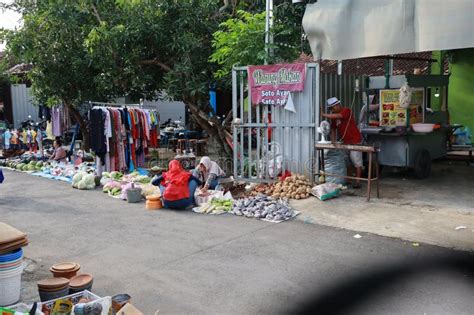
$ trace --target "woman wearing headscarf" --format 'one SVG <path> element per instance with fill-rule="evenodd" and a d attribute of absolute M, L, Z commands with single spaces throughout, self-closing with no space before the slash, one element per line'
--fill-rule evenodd
<path fill-rule="evenodd" d="M 199 164 L 193 173 L 194 177 L 200 180 L 204 184 L 200 192 L 204 192 L 211 188 L 211 190 L 215 189 L 218 183 L 218 177 L 224 177 L 225 175 L 224 171 L 221 169 L 217 163 L 213 161 L 208 157 L 204 155 L 201 159 Z"/>
<path fill-rule="evenodd" d="M 169 164 L 169 170 L 152 181 L 152 184 L 160 187 L 164 207 L 172 209 L 184 209 L 194 204 L 194 193 L 200 182 L 190 173 L 183 169 L 179 161 L 173 159 Z"/>

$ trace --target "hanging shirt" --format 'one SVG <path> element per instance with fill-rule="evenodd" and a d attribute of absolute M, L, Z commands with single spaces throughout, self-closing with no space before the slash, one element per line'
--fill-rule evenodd
<path fill-rule="evenodd" d="M 89 111 L 90 130 L 91 149 L 95 152 L 99 154 L 103 154 L 107 152 L 105 134 L 104 130 L 105 126 L 105 115 L 102 109 L 93 109 Z"/>
<path fill-rule="evenodd" d="M 108 152 L 110 151 L 110 147 L 109 138 L 111 138 L 112 134 L 112 128 L 110 116 L 110 112 L 105 108 L 102 108 L 102 110 L 105 116 L 104 129 L 104 133 L 106 140 L 106 152 Z"/>
<path fill-rule="evenodd" d="M 21 140 L 25 145 L 27 142 L 27 134 L 25 130 L 23 130 L 21 134 Z"/>
<path fill-rule="evenodd" d="M 36 132 L 36 138 L 35 136 L 36 141 L 38 144 L 42 142 L 43 138 L 42 140 L 43 136 L 42 135 L 42 130 L 38 130 L 38 132 Z"/>
<path fill-rule="evenodd" d="M 47 139 L 52 140 L 54 140 L 54 136 L 52 130 L 53 126 L 52 128 L 52 122 L 48 121 L 47 122 L 46 129 L 46 133 Z"/>
<path fill-rule="evenodd" d="M 57 106 L 56 106 L 52 108 L 52 132 L 53 136 L 61 136 L 62 134 L 61 123 L 61 119 L 60 108 Z"/>
<path fill-rule="evenodd" d="M 10 145 L 10 141 L 12 137 L 12 135 L 9 130 L 6 130 L 4 134 L 4 139 L 5 145 L 8 149 Z"/>
<path fill-rule="evenodd" d="M 33 142 L 33 138 L 32 135 L 31 130 L 28 130 L 26 133 L 26 143 L 30 144 L 31 143 Z"/>

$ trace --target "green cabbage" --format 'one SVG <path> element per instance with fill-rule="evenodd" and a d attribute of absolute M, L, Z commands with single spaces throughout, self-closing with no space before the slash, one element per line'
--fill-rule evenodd
<path fill-rule="evenodd" d="M 93 174 L 88 174 L 84 176 L 83 175 L 82 181 L 84 181 L 87 186 L 91 186 L 95 187 L 95 175 Z"/>
<path fill-rule="evenodd" d="M 82 179 L 83 177 L 83 173 L 77 173 L 73 176 L 72 181 L 72 183 L 75 184 L 79 183 Z"/>
<path fill-rule="evenodd" d="M 78 189 L 84 190 L 87 189 L 87 185 L 86 185 L 85 181 L 81 180 L 78 184 L 78 186 L 77 184 Z"/>
<path fill-rule="evenodd" d="M 117 172 L 115 171 L 110 173 L 110 177 L 115 180 L 120 180 L 123 176 L 124 175 L 120 172 Z"/>

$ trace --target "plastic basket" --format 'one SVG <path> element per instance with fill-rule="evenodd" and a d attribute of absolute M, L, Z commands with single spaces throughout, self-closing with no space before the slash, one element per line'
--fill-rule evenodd
<path fill-rule="evenodd" d="M 28 305 L 23 303 L 19 303 L 11 306 L 8 306 L 7 309 L 21 313 L 23 313 L 28 314 L 30 310 L 32 307 L 32 305 Z M 44 314 L 40 309 L 38 306 L 34 315 L 44 315 Z"/>
<path fill-rule="evenodd" d="M 81 298 L 86 298 L 90 300 L 90 301 L 94 301 L 100 299 L 100 297 L 87 290 L 84 290 L 84 291 L 72 294 L 59 298 L 39 303 L 39 307 L 42 311 L 44 306 L 45 307 L 49 310 L 51 311 L 56 301 L 59 300 L 67 299 L 71 301 L 74 305 L 78 303 Z"/>
<path fill-rule="evenodd" d="M 21 278 L 23 270 L 23 263 L 18 268 L 4 272 L 0 272 L 0 306 L 7 306 L 16 303 L 20 300 L 21 288 Z"/>

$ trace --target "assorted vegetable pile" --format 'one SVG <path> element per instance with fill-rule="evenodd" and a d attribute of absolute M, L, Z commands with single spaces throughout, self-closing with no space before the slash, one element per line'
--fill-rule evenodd
<path fill-rule="evenodd" d="M 220 214 L 225 212 L 229 212 L 232 210 L 233 202 L 232 200 L 220 198 L 213 198 L 208 202 L 195 209 L 196 209 L 195 212 L 209 214 Z"/>
<path fill-rule="evenodd" d="M 112 196 L 118 196 L 121 194 L 122 186 L 120 182 L 114 181 L 112 180 L 110 181 L 104 185 L 102 191 L 105 193 L 107 193 Z"/>
<path fill-rule="evenodd" d="M 37 161 L 26 159 L 14 159 L 16 160 L 7 161 L 3 161 L 0 166 L 8 167 L 21 171 L 41 171 L 42 167 L 43 167 L 44 163 L 43 161 Z"/>
<path fill-rule="evenodd" d="M 147 185 L 142 185 L 142 196 L 146 198 L 148 196 L 161 196 L 161 192 L 159 187 L 151 184 L 145 184 Z"/>
<path fill-rule="evenodd" d="M 312 186 L 309 180 L 303 175 L 292 175 L 279 182 L 270 184 L 263 184 L 257 185 L 254 189 L 250 194 L 252 196 L 256 196 L 260 194 L 264 194 L 272 197 L 278 199 L 278 198 L 299 199 L 307 199 L 310 195 Z"/>
<path fill-rule="evenodd" d="M 288 204 L 287 200 L 277 199 L 263 195 L 259 195 L 259 196 L 236 200 L 233 206 L 232 213 L 236 215 L 243 216 L 251 218 L 252 217 L 260 219 L 266 219 L 275 222 L 279 222 L 287 220 L 293 217 L 297 214 Z"/>
<path fill-rule="evenodd" d="M 72 181 L 72 187 L 75 188 L 82 190 L 91 190 L 95 188 L 96 186 L 95 179 L 95 175 L 93 174 L 88 174 L 83 172 L 79 172 L 74 175 Z"/>

